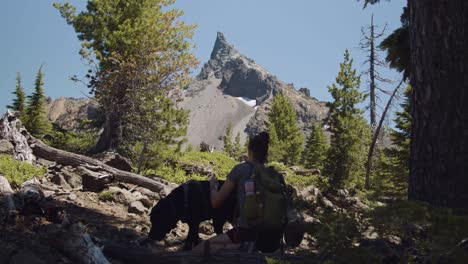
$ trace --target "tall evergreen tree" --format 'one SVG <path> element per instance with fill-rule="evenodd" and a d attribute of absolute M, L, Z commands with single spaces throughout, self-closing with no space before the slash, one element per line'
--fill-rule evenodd
<path fill-rule="evenodd" d="M 40 137 L 49 132 L 51 128 L 51 124 L 46 114 L 45 106 L 46 100 L 45 93 L 43 87 L 44 84 L 43 79 L 42 64 L 39 68 L 36 79 L 35 84 L 34 92 L 28 97 L 28 104 L 26 112 L 27 116 L 26 128 L 33 136 Z"/>
<path fill-rule="evenodd" d="M 366 96 L 359 91 L 360 83 L 360 78 L 353 67 L 353 61 L 350 57 L 348 50 L 346 50 L 344 56 L 344 61 L 340 65 L 340 70 L 336 79 L 336 83 L 328 87 L 334 101 L 327 104 L 330 108 L 330 116 L 328 122 L 330 126 L 331 136 L 331 144 L 327 156 L 327 161 L 325 165 L 325 174 L 331 177 L 333 182 L 337 187 L 348 186 L 354 186 L 363 182 L 365 170 L 364 166 L 367 148 L 370 141 L 370 129 L 363 115 L 363 111 L 356 106 L 364 101 Z"/>
<path fill-rule="evenodd" d="M 273 100 L 270 112 L 268 114 L 268 120 L 270 124 L 270 134 L 275 133 L 269 136 L 272 138 L 270 145 L 274 149 L 282 149 L 281 153 L 278 152 L 279 160 L 277 160 L 289 165 L 295 164 L 300 160 L 303 149 L 304 138 L 302 131 L 297 124 L 297 114 L 293 107 L 287 98 L 279 92 Z M 274 160 L 272 156 L 269 160 Z M 277 136 L 277 142 L 274 137 Z"/>
<path fill-rule="evenodd" d="M 233 123 L 229 122 L 226 128 L 224 137 L 223 138 L 223 150 L 231 157 L 235 156 L 234 155 L 234 145 L 232 141 L 232 124 Z"/>
<path fill-rule="evenodd" d="M 243 150 L 243 146 L 241 144 L 240 132 L 239 131 L 236 135 L 234 142 L 234 149 L 233 147 L 234 156 L 233 158 L 237 159 L 242 154 Z"/>
<path fill-rule="evenodd" d="M 328 148 L 328 144 L 322 129 L 320 125 L 316 124 L 312 124 L 312 130 L 307 140 L 303 156 L 304 165 L 306 168 L 323 169 L 324 162 L 326 158 Z"/>
<path fill-rule="evenodd" d="M 393 167 L 394 175 L 398 177 L 398 179 L 403 181 L 407 181 L 409 174 L 410 145 L 411 139 L 411 109 L 410 104 L 411 90 L 411 86 L 408 86 L 404 93 L 404 99 L 401 105 L 401 111 L 395 113 L 395 118 L 394 120 L 396 129 L 392 129 L 390 134 L 395 147 L 386 150 L 387 157 L 392 158 L 394 162 Z"/>
<path fill-rule="evenodd" d="M 11 94 L 15 95 L 15 97 L 13 100 L 13 104 L 6 107 L 14 111 L 20 112 L 20 119 L 24 124 L 26 121 L 26 95 L 22 86 L 20 73 L 18 71 L 16 79 L 17 83 L 15 91 Z"/>
<path fill-rule="evenodd" d="M 87 76 L 91 91 L 104 109 L 105 117 L 104 130 L 96 147 L 96 151 L 115 149 L 131 135 L 124 133 L 126 124 L 122 118 L 128 115 L 128 111 L 134 108 L 133 93 L 138 89 L 153 90 L 153 96 L 170 93 L 175 96 L 178 87 L 184 87 L 190 80 L 191 68 L 199 64 L 192 52 L 193 45 L 189 42 L 193 35 L 194 25 L 188 25 L 179 19 L 184 13 L 171 7 L 175 0 L 128 0 L 124 1 L 106 0 L 88 0 L 85 10 L 77 13 L 76 8 L 67 2 L 63 4 L 54 4 L 69 25 L 73 26 L 82 44 L 80 54 L 92 65 L 98 66 L 92 67 Z M 142 84 L 140 75 L 144 74 L 146 79 Z"/>

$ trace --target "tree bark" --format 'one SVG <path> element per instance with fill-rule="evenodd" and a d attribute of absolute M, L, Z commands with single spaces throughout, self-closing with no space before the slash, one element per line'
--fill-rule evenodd
<path fill-rule="evenodd" d="M 122 123 L 121 116 L 117 113 L 111 112 L 106 114 L 106 120 L 104 124 L 104 129 L 102 133 L 94 150 L 97 153 L 109 150 L 116 150 L 119 146 L 121 142 L 122 138 Z"/>
<path fill-rule="evenodd" d="M 12 113 L 8 110 L 3 116 L 0 121 L 0 137 L 14 143 L 14 158 L 25 162 L 32 163 L 35 159 L 31 149 L 28 144 L 27 137 L 29 134 L 21 123 L 18 117 L 19 113 L 18 112 Z"/>
<path fill-rule="evenodd" d="M 4 176 L 0 176 L 0 199 L 2 207 L 0 211 L 4 211 L 4 215 L 1 220 L 3 220 L 9 223 L 11 223 L 15 222 L 17 214 L 18 214 L 13 198 L 14 193 L 8 181 Z"/>
<path fill-rule="evenodd" d="M 286 254 L 282 256 L 278 254 L 270 254 L 250 253 L 233 250 L 222 250 L 218 253 L 206 257 L 201 254 L 192 252 L 174 252 L 170 253 L 162 252 L 158 253 L 146 248 L 130 249 L 114 244 L 113 245 L 109 244 L 104 246 L 104 254 L 108 257 L 122 261 L 123 263 L 142 264 L 158 264 L 156 263 L 172 264 L 211 263 L 236 264 L 241 263 L 248 264 L 267 263 L 266 257 L 270 258 L 286 260 L 289 263 L 305 263 L 301 257 Z"/>
<path fill-rule="evenodd" d="M 30 145 L 32 148 L 35 155 L 49 160 L 52 160 L 64 165 L 78 166 L 89 165 L 100 168 L 98 170 L 109 172 L 116 180 L 137 185 L 156 192 L 164 191 L 169 194 L 171 187 L 158 181 L 129 172 L 116 169 L 97 160 L 88 157 L 73 153 L 53 148 L 36 139 L 32 139 Z"/>
<path fill-rule="evenodd" d="M 413 88 L 412 103 L 412 124 L 410 170 L 408 195 L 409 199 L 425 201 L 437 206 L 456 207 L 468 207 L 468 59 L 468 1 L 464 0 L 439 1 L 435 0 L 408 0 L 410 16 L 411 83 Z"/>

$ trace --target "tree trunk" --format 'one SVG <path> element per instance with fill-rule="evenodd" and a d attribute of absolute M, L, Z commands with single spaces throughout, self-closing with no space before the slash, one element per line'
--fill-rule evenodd
<path fill-rule="evenodd" d="M 106 120 L 104 125 L 104 129 L 94 150 L 96 153 L 105 151 L 110 150 L 116 150 L 120 145 L 122 138 L 122 123 L 121 116 L 117 113 L 111 112 L 106 114 Z"/>
<path fill-rule="evenodd" d="M 97 160 L 88 157 L 54 148 L 46 145 L 39 140 L 35 139 L 31 139 L 30 145 L 35 155 L 50 160 L 52 160 L 64 165 L 69 165 L 77 167 L 81 166 L 90 165 L 99 168 L 99 170 L 108 172 L 117 180 L 123 182 L 134 184 L 156 192 L 164 191 L 168 194 L 172 188 L 169 186 L 158 181 L 129 172 L 116 169 Z"/>
<path fill-rule="evenodd" d="M 433 0 L 408 0 L 410 14 L 411 72 L 411 84 L 413 88 L 412 103 L 412 125 L 410 171 L 408 195 L 409 199 L 422 200 L 437 206 L 456 207 L 468 208 L 468 57 L 468 1 L 464 0 L 437 1 Z"/>
<path fill-rule="evenodd" d="M 375 63 L 376 59 L 375 50 L 375 32 L 374 34 L 375 29 L 373 17 L 373 14 L 371 19 L 370 34 L 369 40 L 370 48 L 370 53 L 369 58 L 370 68 L 369 72 L 370 84 L 370 121 L 372 132 L 373 133 L 375 133 L 375 129 L 377 124 L 376 117 L 376 98 L 375 91 L 376 87 L 375 78 Z"/>

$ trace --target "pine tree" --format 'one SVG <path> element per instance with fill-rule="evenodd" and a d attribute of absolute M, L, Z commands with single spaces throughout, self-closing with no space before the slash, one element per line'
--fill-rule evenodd
<path fill-rule="evenodd" d="M 234 156 L 233 158 L 237 159 L 242 154 L 243 150 L 243 146 L 241 145 L 240 132 L 238 132 L 235 138 L 234 145 Z"/>
<path fill-rule="evenodd" d="M 16 79 L 17 83 L 15 91 L 11 94 L 15 95 L 15 99 L 13 100 L 13 104 L 8 106 L 7 107 L 12 110 L 20 113 L 20 120 L 24 123 L 26 123 L 26 97 L 21 81 L 21 76 L 19 72 L 18 71 Z"/>
<path fill-rule="evenodd" d="M 275 127 L 271 124 L 268 129 L 269 137 L 270 137 L 268 159 L 270 161 L 281 161 L 284 155 L 284 150 L 282 142 L 279 140 L 276 131 Z"/>
<path fill-rule="evenodd" d="M 233 123 L 229 122 L 226 128 L 224 137 L 223 138 L 223 143 L 224 145 L 223 150 L 231 157 L 235 156 L 234 155 L 234 146 L 232 140 L 232 124 Z"/>
<path fill-rule="evenodd" d="M 275 161 L 280 161 L 288 165 L 292 165 L 296 163 L 300 160 L 303 149 L 304 138 L 301 130 L 297 124 L 297 114 L 293 107 L 286 97 L 279 92 L 274 98 L 272 104 L 271 109 L 268 115 L 270 126 L 269 128 L 270 132 L 270 147 L 274 153 L 270 158 L 270 161 L 277 160 Z"/>
<path fill-rule="evenodd" d="M 331 136 L 331 144 L 327 156 L 327 160 L 324 171 L 332 180 L 336 187 L 349 186 L 353 187 L 363 182 L 365 170 L 364 165 L 365 163 L 366 151 L 370 141 L 370 129 L 363 115 L 363 111 L 356 106 L 365 100 L 365 95 L 358 90 L 360 86 L 360 78 L 353 67 L 353 62 L 348 51 L 346 49 L 344 57 L 344 62 L 340 64 L 340 70 L 336 79 L 336 83 L 328 87 L 334 101 L 328 104 L 330 108 L 330 116 L 328 120 L 330 126 Z"/>
<path fill-rule="evenodd" d="M 51 124 L 48 119 L 45 108 L 46 99 L 43 87 L 44 84 L 43 79 L 42 64 L 38 71 L 35 83 L 35 89 L 33 93 L 28 98 L 28 106 L 26 111 L 27 117 L 26 127 L 33 136 L 40 137 L 49 132 L 51 128 Z"/>
<path fill-rule="evenodd" d="M 393 148 L 386 149 L 386 154 L 391 164 L 392 175 L 395 175 L 395 183 L 406 183 L 409 175 L 410 144 L 411 132 L 411 109 L 410 104 L 411 86 L 408 86 L 404 93 L 404 100 L 401 104 L 401 111 L 395 113 L 396 118 L 394 120 L 396 129 L 391 129 L 390 135 L 394 144 Z"/>
<path fill-rule="evenodd" d="M 100 151 L 119 148 L 121 144 L 126 142 L 130 134 L 125 134 L 127 123 L 122 119 L 136 102 L 131 100 L 136 90 L 141 89 L 162 90 L 166 93 L 177 94 L 174 90 L 187 85 L 191 78 L 190 74 L 192 69 L 199 63 L 192 52 L 193 45 L 189 42 L 193 35 L 195 26 L 184 23 L 181 18 L 184 12 L 173 7 L 174 0 L 127 0 L 123 1 L 107 0 L 89 0 L 85 9 L 77 13 L 77 8 L 67 2 L 54 4 L 68 24 L 73 26 L 82 45 L 80 55 L 92 65 L 97 65 L 91 68 L 86 76 L 89 80 L 89 86 L 96 99 L 103 108 L 106 120 L 99 140 L 95 150 Z"/>
<path fill-rule="evenodd" d="M 328 148 L 328 144 L 322 129 L 320 125 L 316 124 L 312 124 L 312 130 L 307 140 L 303 155 L 304 165 L 306 168 L 323 169 L 324 162 L 326 158 Z"/>

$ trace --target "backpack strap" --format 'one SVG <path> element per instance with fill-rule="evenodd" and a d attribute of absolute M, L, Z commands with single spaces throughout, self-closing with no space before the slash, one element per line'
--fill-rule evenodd
<path fill-rule="evenodd" d="M 239 199 L 237 199 L 236 202 L 235 210 L 233 216 L 232 222 L 230 223 L 233 223 L 233 226 L 236 226 L 236 219 L 238 219 L 240 212 L 240 208 Z M 240 187 L 241 189 L 241 184 L 243 184 L 243 183 L 248 176 L 244 175 L 241 176 L 239 180 L 236 187 L 237 187 L 237 191 L 236 189 L 237 192 Z M 256 168 L 254 164 L 253 163 L 249 161 L 244 161 L 247 163 L 251 166 L 253 170 L 250 176 L 251 177 L 255 174 L 256 170 Z"/>

